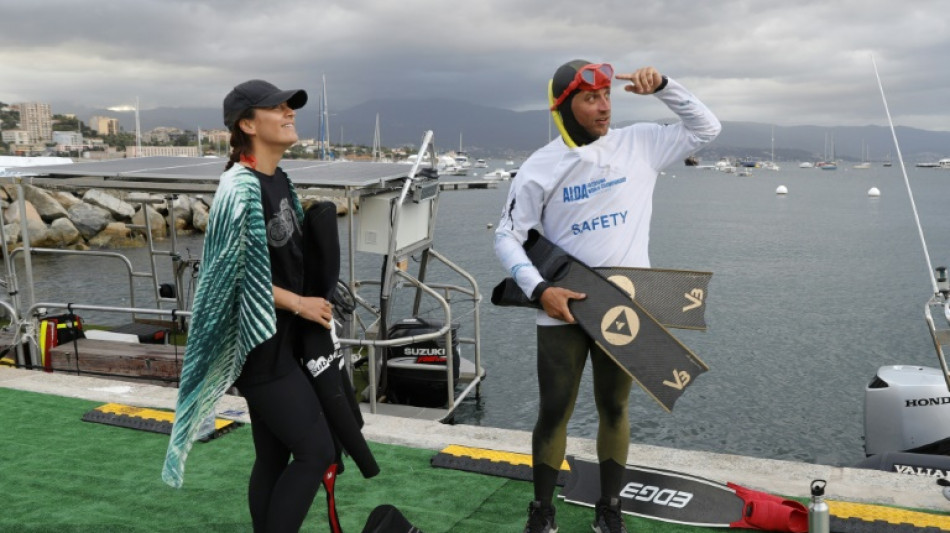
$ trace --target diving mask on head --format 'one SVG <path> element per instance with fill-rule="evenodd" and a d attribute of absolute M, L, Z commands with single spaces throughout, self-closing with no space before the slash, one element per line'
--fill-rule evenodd
<path fill-rule="evenodd" d="M 574 148 L 594 142 L 598 137 L 592 135 L 578 123 L 571 109 L 572 97 L 582 90 L 598 90 L 610 86 L 613 76 L 613 67 L 608 63 L 595 64 L 582 60 L 575 60 L 564 64 L 558 68 L 549 84 L 549 101 L 552 117 L 564 141 L 569 147 Z"/>

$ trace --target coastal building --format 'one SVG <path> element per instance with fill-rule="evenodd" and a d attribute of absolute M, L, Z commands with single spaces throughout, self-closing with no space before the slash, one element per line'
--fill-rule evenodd
<path fill-rule="evenodd" d="M 176 138 L 180 136 L 184 133 L 181 129 L 173 127 L 165 127 L 157 127 L 147 132 L 143 136 L 143 140 L 153 143 L 168 144 L 172 142 Z"/>
<path fill-rule="evenodd" d="M 56 150 L 63 152 L 76 151 L 80 152 L 88 147 L 84 143 L 83 135 L 79 132 L 63 131 L 54 131 L 52 135 L 52 140 L 56 145 Z"/>
<path fill-rule="evenodd" d="M 52 116 L 50 104 L 37 102 L 29 102 L 25 103 L 21 103 L 16 106 L 20 114 L 21 129 L 27 131 L 30 136 L 30 142 L 34 144 L 39 144 L 52 141 Z"/>
<path fill-rule="evenodd" d="M 199 130 L 200 137 L 204 143 L 204 151 L 220 155 L 229 153 L 230 147 L 230 132 L 223 129 L 215 129 L 211 130 Z"/>
<path fill-rule="evenodd" d="M 13 144 L 22 145 L 29 144 L 30 140 L 29 133 L 24 130 L 2 130 L 2 142 L 13 145 Z"/>
<path fill-rule="evenodd" d="M 157 156 L 190 157 L 200 157 L 197 146 L 144 146 L 140 147 L 132 146 L 126 146 L 126 158 Z"/>
<path fill-rule="evenodd" d="M 119 123 L 117 118 L 101 116 L 92 116 L 87 123 L 89 127 L 100 135 L 115 135 L 119 133 Z"/>

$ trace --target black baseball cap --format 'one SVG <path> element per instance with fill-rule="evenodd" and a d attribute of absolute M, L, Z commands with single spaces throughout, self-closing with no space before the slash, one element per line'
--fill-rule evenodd
<path fill-rule="evenodd" d="M 223 110 L 224 124 L 230 129 L 245 110 L 252 108 L 273 107 L 285 102 L 293 109 L 299 109 L 306 104 L 308 97 L 304 90 L 282 90 L 267 81 L 254 79 L 242 83 L 234 87 L 225 98 L 223 104 Z"/>

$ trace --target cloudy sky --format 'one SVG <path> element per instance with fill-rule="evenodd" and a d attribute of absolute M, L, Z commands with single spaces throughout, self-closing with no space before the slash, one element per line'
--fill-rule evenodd
<path fill-rule="evenodd" d="M 314 96 L 326 75 L 329 105 L 343 109 L 373 98 L 447 98 L 517 110 L 545 108 L 547 81 L 559 63 L 576 58 L 611 62 L 619 72 L 650 64 L 687 85 L 724 120 L 793 125 L 888 125 L 871 58 L 876 60 L 895 125 L 950 131 L 950 25 L 945 2 L 936 0 L 798 0 L 792 3 L 769 0 L 397 0 L 352 0 L 345 2 L 314 0 L 94 0 L 0 0 L 0 102 L 44 101 L 54 103 L 53 113 L 69 113 L 68 106 L 107 107 L 139 102 L 142 109 L 157 107 L 219 107 L 224 94 L 236 83 L 259 76 L 285 88 L 305 88 Z M 617 92 L 614 104 L 614 119 L 655 118 L 664 110 L 653 100 Z"/>

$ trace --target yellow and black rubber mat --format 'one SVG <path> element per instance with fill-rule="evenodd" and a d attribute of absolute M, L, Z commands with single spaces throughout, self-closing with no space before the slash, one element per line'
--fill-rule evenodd
<path fill-rule="evenodd" d="M 81 420 L 85 421 L 163 434 L 170 434 L 174 419 L 174 412 L 125 405 L 113 403 L 109 403 L 98 407 L 84 414 Z M 199 440 L 206 441 L 218 437 L 242 425 L 240 422 L 216 417 L 213 433 Z"/>

